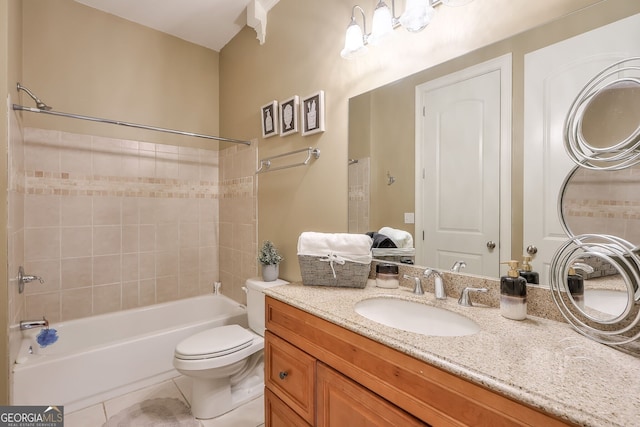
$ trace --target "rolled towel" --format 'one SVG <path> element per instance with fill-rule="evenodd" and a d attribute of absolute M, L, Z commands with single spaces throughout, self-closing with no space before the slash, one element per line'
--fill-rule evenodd
<path fill-rule="evenodd" d="M 377 232 L 387 236 L 395 243 L 398 248 L 413 248 L 413 239 L 411 234 L 403 230 L 396 229 L 389 227 L 383 227 Z"/>
<path fill-rule="evenodd" d="M 304 232 L 299 236 L 298 243 L 298 255 L 329 257 L 339 257 L 347 261 L 366 264 L 371 262 L 371 247 L 373 242 L 371 238 L 365 234 L 337 233 Z"/>
<path fill-rule="evenodd" d="M 372 247 L 375 248 L 397 248 L 395 242 L 387 236 L 376 232 L 368 232 L 364 234 L 366 234 L 372 238 L 373 242 Z"/>

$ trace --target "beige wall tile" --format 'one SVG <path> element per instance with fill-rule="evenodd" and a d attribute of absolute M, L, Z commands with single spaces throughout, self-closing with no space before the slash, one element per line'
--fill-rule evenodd
<path fill-rule="evenodd" d="M 156 300 L 158 303 L 170 301 L 178 299 L 180 296 L 178 282 L 178 275 L 172 275 L 170 276 L 158 276 L 156 279 Z"/>
<path fill-rule="evenodd" d="M 121 225 L 121 199 L 118 197 L 96 197 L 93 198 L 93 225 Z"/>
<path fill-rule="evenodd" d="M 154 251 L 156 246 L 156 225 L 140 225 L 139 230 L 139 248 L 140 252 L 147 252 Z"/>
<path fill-rule="evenodd" d="M 113 255 L 97 256 L 93 257 L 93 285 L 112 284 L 121 282 L 121 254 L 117 255 Z"/>
<path fill-rule="evenodd" d="M 46 228 L 29 228 L 25 229 L 25 259 L 28 261 L 39 260 L 56 259 L 60 258 L 60 227 L 48 227 Z"/>
<path fill-rule="evenodd" d="M 92 250 L 93 238 L 92 227 L 88 226 L 81 227 L 61 227 L 61 257 L 64 258 L 85 257 L 92 255 Z"/>
<path fill-rule="evenodd" d="M 136 281 L 126 281 L 122 283 L 122 309 L 128 309 L 135 308 L 139 306 L 139 283 L 136 279 Z"/>
<path fill-rule="evenodd" d="M 93 283 L 93 257 L 84 257 L 80 258 L 61 259 L 61 289 L 67 289 L 91 286 Z"/>
<path fill-rule="evenodd" d="M 155 277 L 156 275 L 155 267 L 156 263 L 156 255 L 154 251 L 149 253 L 139 253 L 139 279 L 150 279 Z"/>
<path fill-rule="evenodd" d="M 196 221 L 196 223 L 181 223 L 180 226 L 179 238 L 180 240 L 180 248 L 193 247 L 197 248 L 200 244 L 199 239 L 199 225 Z"/>
<path fill-rule="evenodd" d="M 173 250 L 156 252 L 156 276 L 162 276 L 177 275 L 179 270 L 178 271 L 179 261 L 179 249 Z"/>
<path fill-rule="evenodd" d="M 61 226 L 75 226 L 92 225 L 93 200 L 91 196 L 65 196 L 61 201 Z"/>
<path fill-rule="evenodd" d="M 122 249 L 122 228 L 119 224 L 114 226 L 95 226 L 93 229 L 93 256 L 102 255 L 107 255 L 120 254 Z"/>
<path fill-rule="evenodd" d="M 99 286 L 93 286 L 93 314 L 101 314 L 121 310 L 121 283 Z"/>
<path fill-rule="evenodd" d="M 124 254 L 122 257 L 122 281 L 137 281 L 139 277 L 139 256 L 136 252 L 131 254 Z"/>
<path fill-rule="evenodd" d="M 139 305 L 142 306 L 150 305 L 156 303 L 156 281 L 155 276 L 154 278 L 148 279 L 140 280 L 139 285 Z"/>
<path fill-rule="evenodd" d="M 78 318 L 87 317 L 92 315 L 92 288 L 90 287 L 68 290 L 61 291 L 61 320 L 69 320 Z"/>
<path fill-rule="evenodd" d="M 26 194 L 25 196 L 24 213 L 24 222 L 26 227 L 41 227 L 60 226 L 61 222 L 60 217 L 60 197 L 51 195 L 38 195 Z"/>
<path fill-rule="evenodd" d="M 139 225 L 122 225 L 122 253 L 125 254 L 131 253 L 135 253 L 139 252 Z"/>

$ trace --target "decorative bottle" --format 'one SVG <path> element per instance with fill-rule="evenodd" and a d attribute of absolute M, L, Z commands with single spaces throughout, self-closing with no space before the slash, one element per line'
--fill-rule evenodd
<path fill-rule="evenodd" d="M 500 298 L 500 312 L 503 317 L 515 320 L 522 320 L 526 319 L 527 313 L 527 302 L 526 298 L 527 288 L 527 281 L 519 275 L 518 268 L 518 261 L 512 260 L 504 264 L 509 264 L 509 269 L 507 275 L 501 277 L 500 286 L 501 295 Z"/>
<path fill-rule="evenodd" d="M 575 262 L 569 267 L 567 279 L 567 286 L 573 300 L 580 309 L 584 309 L 584 280 L 582 276 L 577 274 L 575 270 L 580 270 L 586 273 L 591 273 L 595 270 L 590 265 L 579 262 Z"/>
<path fill-rule="evenodd" d="M 530 265 L 531 260 L 531 256 L 524 256 L 523 259 L 522 267 L 519 271 L 519 275 L 526 279 L 527 283 L 534 284 L 539 284 L 539 274 L 533 270 L 531 264 Z"/>

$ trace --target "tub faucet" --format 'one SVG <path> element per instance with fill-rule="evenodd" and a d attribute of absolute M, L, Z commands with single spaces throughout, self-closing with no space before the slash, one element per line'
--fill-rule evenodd
<path fill-rule="evenodd" d="M 421 282 L 420 277 L 411 276 L 406 274 L 404 274 L 403 278 L 410 279 L 414 279 L 415 284 L 414 287 L 413 293 L 417 295 L 423 295 L 424 293 Z"/>
<path fill-rule="evenodd" d="M 454 272 L 458 273 L 462 269 L 466 267 L 466 262 L 462 260 L 458 260 L 460 261 L 456 261 L 451 268 L 451 271 Z"/>
<path fill-rule="evenodd" d="M 429 268 L 424 271 L 423 275 L 427 278 L 434 274 L 435 295 L 436 299 L 444 300 L 447 297 L 443 282 L 442 276 L 438 271 L 434 269 Z"/>
<path fill-rule="evenodd" d="M 43 316 L 42 320 L 32 320 L 20 321 L 20 330 L 27 330 L 40 327 L 47 328 L 49 327 L 49 323 L 47 319 Z"/>

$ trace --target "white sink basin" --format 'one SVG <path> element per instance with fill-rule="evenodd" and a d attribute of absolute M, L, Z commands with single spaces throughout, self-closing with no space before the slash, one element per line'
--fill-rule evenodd
<path fill-rule="evenodd" d="M 627 306 L 629 297 L 627 292 L 603 289 L 584 289 L 584 306 L 615 317 L 623 313 Z"/>
<path fill-rule="evenodd" d="M 448 310 L 411 301 L 383 297 L 363 300 L 355 304 L 355 311 L 362 316 L 375 322 L 397 329 L 432 336 L 462 336 L 475 334 L 480 331 L 479 324 L 464 316 Z"/>

